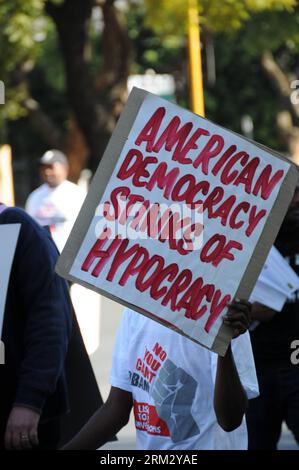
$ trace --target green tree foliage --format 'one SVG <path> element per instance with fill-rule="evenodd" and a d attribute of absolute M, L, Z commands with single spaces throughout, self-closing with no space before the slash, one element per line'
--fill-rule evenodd
<path fill-rule="evenodd" d="M 297 4 L 296 0 L 198 0 L 193 2 L 198 5 L 201 24 L 214 31 L 229 31 L 237 29 L 254 14 L 265 10 L 280 11 L 287 9 L 289 12 Z M 186 31 L 187 23 L 187 13 L 188 0 L 184 1 L 180 0 L 144 0 L 147 10 L 147 24 L 156 30 L 159 34 L 182 34 Z"/>
<path fill-rule="evenodd" d="M 298 59 L 299 35 L 299 1 L 219 0 L 198 0 L 202 33 L 202 42 L 205 47 L 208 39 L 211 45 L 211 35 L 215 48 L 216 70 L 217 81 L 212 88 L 205 79 L 205 103 L 207 116 L 219 123 L 240 132 L 242 115 L 250 115 L 254 124 L 254 138 L 271 147 L 286 153 L 299 163 L 299 105 L 294 99 L 294 81 L 299 75 Z M 186 2 L 181 3 L 164 0 L 153 2 L 145 0 L 149 15 L 146 20 L 163 40 L 173 34 L 186 35 Z M 207 48 L 203 47 L 204 64 L 206 65 Z"/>
<path fill-rule="evenodd" d="M 0 0 L 0 78 L 6 84 L 6 105 L 0 107 L 0 119 L 4 117 L 6 122 L 23 117 L 13 124 L 14 138 L 22 153 L 22 142 L 33 142 L 27 152 L 34 154 L 33 144 L 37 148 L 58 145 L 63 149 L 71 119 L 76 118 L 90 152 L 94 158 L 93 169 L 96 165 L 125 100 L 124 88 L 129 72 L 142 73 L 150 67 L 160 73 L 172 73 L 176 77 L 179 103 L 188 106 L 187 73 L 186 28 L 188 0 L 127 0 L 127 10 L 118 11 L 116 2 L 109 0 Z M 205 91 L 207 115 L 213 120 L 240 132 L 240 116 L 248 113 L 253 119 L 255 126 L 254 138 L 281 150 L 289 141 L 287 137 L 280 141 L 274 130 L 274 123 L 280 111 L 289 108 L 289 96 L 282 97 L 277 81 L 269 72 L 269 62 L 261 60 L 265 51 L 272 54 L 273 62 L 287 81 L 298 76 L 299 11 L 298 0 L 198 0 L 203 44 L 206 45 L 206 34 L 214 38 L 217 81 L 212 89 L 206 81 Z M 98 20 L 90 19 L 96 3 L 102 15 Z M 297 126 L 293 111 L 289 110 L 293 126 Z M 203 53 L 205 72 L 207 51 L 204 46 Z M 127 34 L 135 49 L 134 58 Z M 32 122 L 38 127 L 38 132 L 32 130 Z"/>
<path fill-rule="evenodd" d="M 43 0 L 16 0 L 10 1 L 0 0 L 0 79 L 5 82 L 6 90 L 6 106 L 1 109 L 5 116 L 11 118 L 15 118 L 25 114 L 25 109 L 21 104 L 27 95 L 22 77 L 24 72 L 32 69 L 39 54 L 41 52 L 42 42 L 46 35 L 49 24 L 43 14 L 44 3 Z"/>

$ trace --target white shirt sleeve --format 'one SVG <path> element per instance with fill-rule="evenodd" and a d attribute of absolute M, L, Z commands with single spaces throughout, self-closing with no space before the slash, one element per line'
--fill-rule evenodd
<path fill-rule="evenodd" d="M 232 351 L 234 359 L 238 372 L 241 382 L 246 392 L 249 399 L 256 398 L 259 394 L 259 389 L 251 343 L 250 336 L 247 330 L 247 332 L 232 340 Z M 218 354 L 212 353 L 212 364 L 211 362 L 212 370 L 213 380 L 215 383 L 216 374 Z"/>
<path fill-rule="evenodd" d="M 110 384 L 115 387 L 131 392 L 130 378 L 129 374 L 128 357 L 128 353 L 129 349 L 128 345 L 129 341 L 129 334 L 130 318 L 129 309 L 126 309 L 123 314 L 121 322 L 118 329 L 115 342 L 113 355 L 112 362 L 112 367 L 110 375 Z"/>

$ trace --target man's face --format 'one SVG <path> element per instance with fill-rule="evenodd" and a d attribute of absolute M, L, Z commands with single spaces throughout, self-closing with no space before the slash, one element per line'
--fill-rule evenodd
<path fill-rule="evenodd" d="M 46 165 L 44 164 L 40 166 L 40 173 L 43 180 L 45 182 L 51 187 L 55 187 L 59 186 L 62 182 L 66 180 L 68 172 L 68 167 L 60 163 L 56 162 L 57 163 Z"/>

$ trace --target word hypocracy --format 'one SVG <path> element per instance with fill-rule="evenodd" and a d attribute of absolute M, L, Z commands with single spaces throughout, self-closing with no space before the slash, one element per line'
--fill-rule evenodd
<path fill-rule="evenodd" d="M 263 149 L 228 131 L 161 99 L 148 95 L 141 106 L 123 149 L 98 206 L 97 211 L 72 268 L 73 274 L 119 297 L 124 301 L 137 306 L 168 324 L 174 325 L 202 344 L 210 346 L 220 328 L 227 304 L 234 295 L 254 250 L 290 165 L 285 161 L 268 153 Z M 120 236 L 111 230 L 111 223 L 116 222 L 141 235 L 139 239 Z M 180 211 L 172 210 L 173 206 L 180 207 L 186 206 L 191 213 L 203 215 L 204 225 L 193 217 L 182 217 Z M 200 246 L 194 242 L 199 235 L 203 238 Z M 168 204 L 168 210 L 158 210 L 164 204 Z"/>

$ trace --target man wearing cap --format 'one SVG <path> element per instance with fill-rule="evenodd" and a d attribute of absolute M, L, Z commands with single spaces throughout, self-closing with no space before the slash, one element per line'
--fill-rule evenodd
<path fill-rule="evenodd" d="M 62 250 L 68 237 L 82 204 L 86 195 L 83 189 L 71 182 L 67 180 L 68 170 L 68 162 L 66 156 L 59 150 L 52 149 L 45 152 L 39 161 L 40 165 L 40 172 L 44 183 L 30 194 L 26 203 L 26 210 L 40 225 L 49 227 L 53 238 L 59 250 Z"/>

